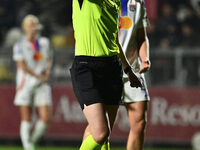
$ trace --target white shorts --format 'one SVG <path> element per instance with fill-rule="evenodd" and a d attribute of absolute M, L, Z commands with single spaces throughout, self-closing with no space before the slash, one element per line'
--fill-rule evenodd
<path fill-rule="evenodd" d="M 23 105 L 24 106 L 32 106 L 30 105 L 39 106 L 48 105 L 52 105 L 52 104 L 51 87 L 47 84 L 41 84 L 40 86 L 36 87 L 33 88 L 33 87 L 24 86 L 20 91 L 17 91 L 15 96 L 14 103 L 15 105 L 19 106 Z"/>
<path fill-rule="evenodd" d="M 142 81 L 142 83 L 143 87 L 135 88 L 134 88 L 130 86 L 130 81 L 129 83 L 128 78 L 124 78 L 124 85 L 123 100 L 124 103 L 138 102 L 143 101 L 149 101 L 150 99 L 146 83 L 144 76 L 144 74 L 137 74 L 140 78 Z"/>

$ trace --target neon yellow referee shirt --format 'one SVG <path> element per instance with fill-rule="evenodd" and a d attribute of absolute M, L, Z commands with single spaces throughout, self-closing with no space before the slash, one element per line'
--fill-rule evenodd
<path fill-rule="evenodd" d="M 119 52 L 119 48 L 117 44 L 116 45 L 116 40 L 118 32 L 120 12 L 120 0 L 83 0 L 82 6 L 81 3 L 80 5 L 78 0 L 73 0 L 73 22 L 74 34 L 76 42 L 75 47 L 75 56 L 86 56 L 103 57 L 117 55 Z"/>

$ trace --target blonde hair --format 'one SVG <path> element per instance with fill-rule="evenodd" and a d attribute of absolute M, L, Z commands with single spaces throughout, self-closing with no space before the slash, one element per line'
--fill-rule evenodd
<path fill-rule="evenodd" d="M 22 27 L 24 30 L 24 27 L 27 23 L 31 21 L 35 21 L 37 23 L 37 27 L 39 30 L 42 29 L 42 26 L 39 21 L 38 17 L 34 16 L 36 15 L 28 14 L 30 15 L 25 16 L 22 22 Z"/>

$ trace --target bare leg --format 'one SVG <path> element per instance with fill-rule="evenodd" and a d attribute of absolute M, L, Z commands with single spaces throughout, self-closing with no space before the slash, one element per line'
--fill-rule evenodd
<path fill-rule="evenodd" d="M 111 132 L 114 125 L 114 124 L 116 117 L 119 106 L 113 105 L 105 105 L 105 109 L 108 115 L 109 124 L 110 126 L 109 125 L 110 129 L 110 133 Z"/>
<path fill-rule="evenodd" d="M 50 123 L 51 118 L 51 114 L 52 110 L 51 106 L 45 105 L 43 106 L 39 106 L 38 108 L 39 118 L 41 118 L 37 120 L 33 133 L 31 138 L 31 142 L 34 144 L 31 146 L 35 147 L 34 146 L 43 135 L 45 132 L 47 128 L 49 123 Z"/>
<path fill-rule="evenodd" d="M 45 123 L 47 124 L 51 122 L 52 116 L 52 106 L 44 105 L 45 106 L 40 106 L 38 107 L 38 111 L 40 119 L 41 120 Z"/>
<path fill-rule="evenodd" d="M 84 141 L 85 138 L 91 134 L 90 129 L 88 124 L 84 132 L 83 139 Z"/>
<path fill-rule="evenodd" d="M 127 145 L 127 150 L 141 150 L 143 149 L 144 139 L 144 134 L 145 132 L 147 112 L 148 102 L 144 101 L 140 101 L 142 102 L 128 103 L 125 104 L 125 105 L 128 112 L 129 121 L 130 125 L 130 130 Z"/>
<path fill-rule="evenodd" d="M 116 120 L 117 111 L 119 107 L 120 106 L 110 105 L 104 105 L 105 109 L 105 111 L 107 114 L 107 119 L 109 123 L 108 125 L 109 129 L 109 132 L 111 132 L 114 124 L 115 118 Z M 83 140 L 89 135 L 91 134 L 90 128 L 89 125 L 88 125 L 85 130 L 83 137 Z"/>
<path fill-rule="evenodd" d="M 102 144 L 106 141 L 109 135 L 109 129 L 107 120 L 104 107 L 103 106 L 101 103 L 96 103 L 98 104 L 94 104 L 87 106 L 85 106 L 83 111 L 86 118 L 88 122 L 90 131 L 92 136 L 97 143 Z"/>
<path fill-rule="evenodd" d="M 19 107 L 20 111 L 21 121 L 31 121 L 32 109 L 32 107 L 30 106 L 21 106 Z"/>

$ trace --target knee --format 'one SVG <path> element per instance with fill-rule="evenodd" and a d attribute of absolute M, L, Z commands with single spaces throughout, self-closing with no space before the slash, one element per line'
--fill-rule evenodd
<path fill-rule="evenodd" d="M 143 118 L 139 121 L 138 122 L 138 126 L 141 131 L 144 131 L 146 127 L 147 121 L 145 118 Z"/>
<path fill-rule="evenodd" d="M 137 119 L 136 118 L 135 123 L 133 123 L 130 127 L 133 132 L 135 132 L 139 133 L 144 132 L 146 127 L 147 121 L 145 118 L 139 118 L 141 119 Z"/>
<path fill-rule="evenodd" d="M 110 134 L 110 132 L 108 128 L 103 128 L 105 129 L 99 130 L 94 134 L 93 133 L 93 137 L 97 143 L 102 144 L 107 141 Z"/>
<path fill-rule="evenodd" d="M 42 116 L 44 117 L 40 117 L 40 121 L 41 120 L 46 124 L 52 123 L 50 122 L 52 121 L 50 116 Z"/>

